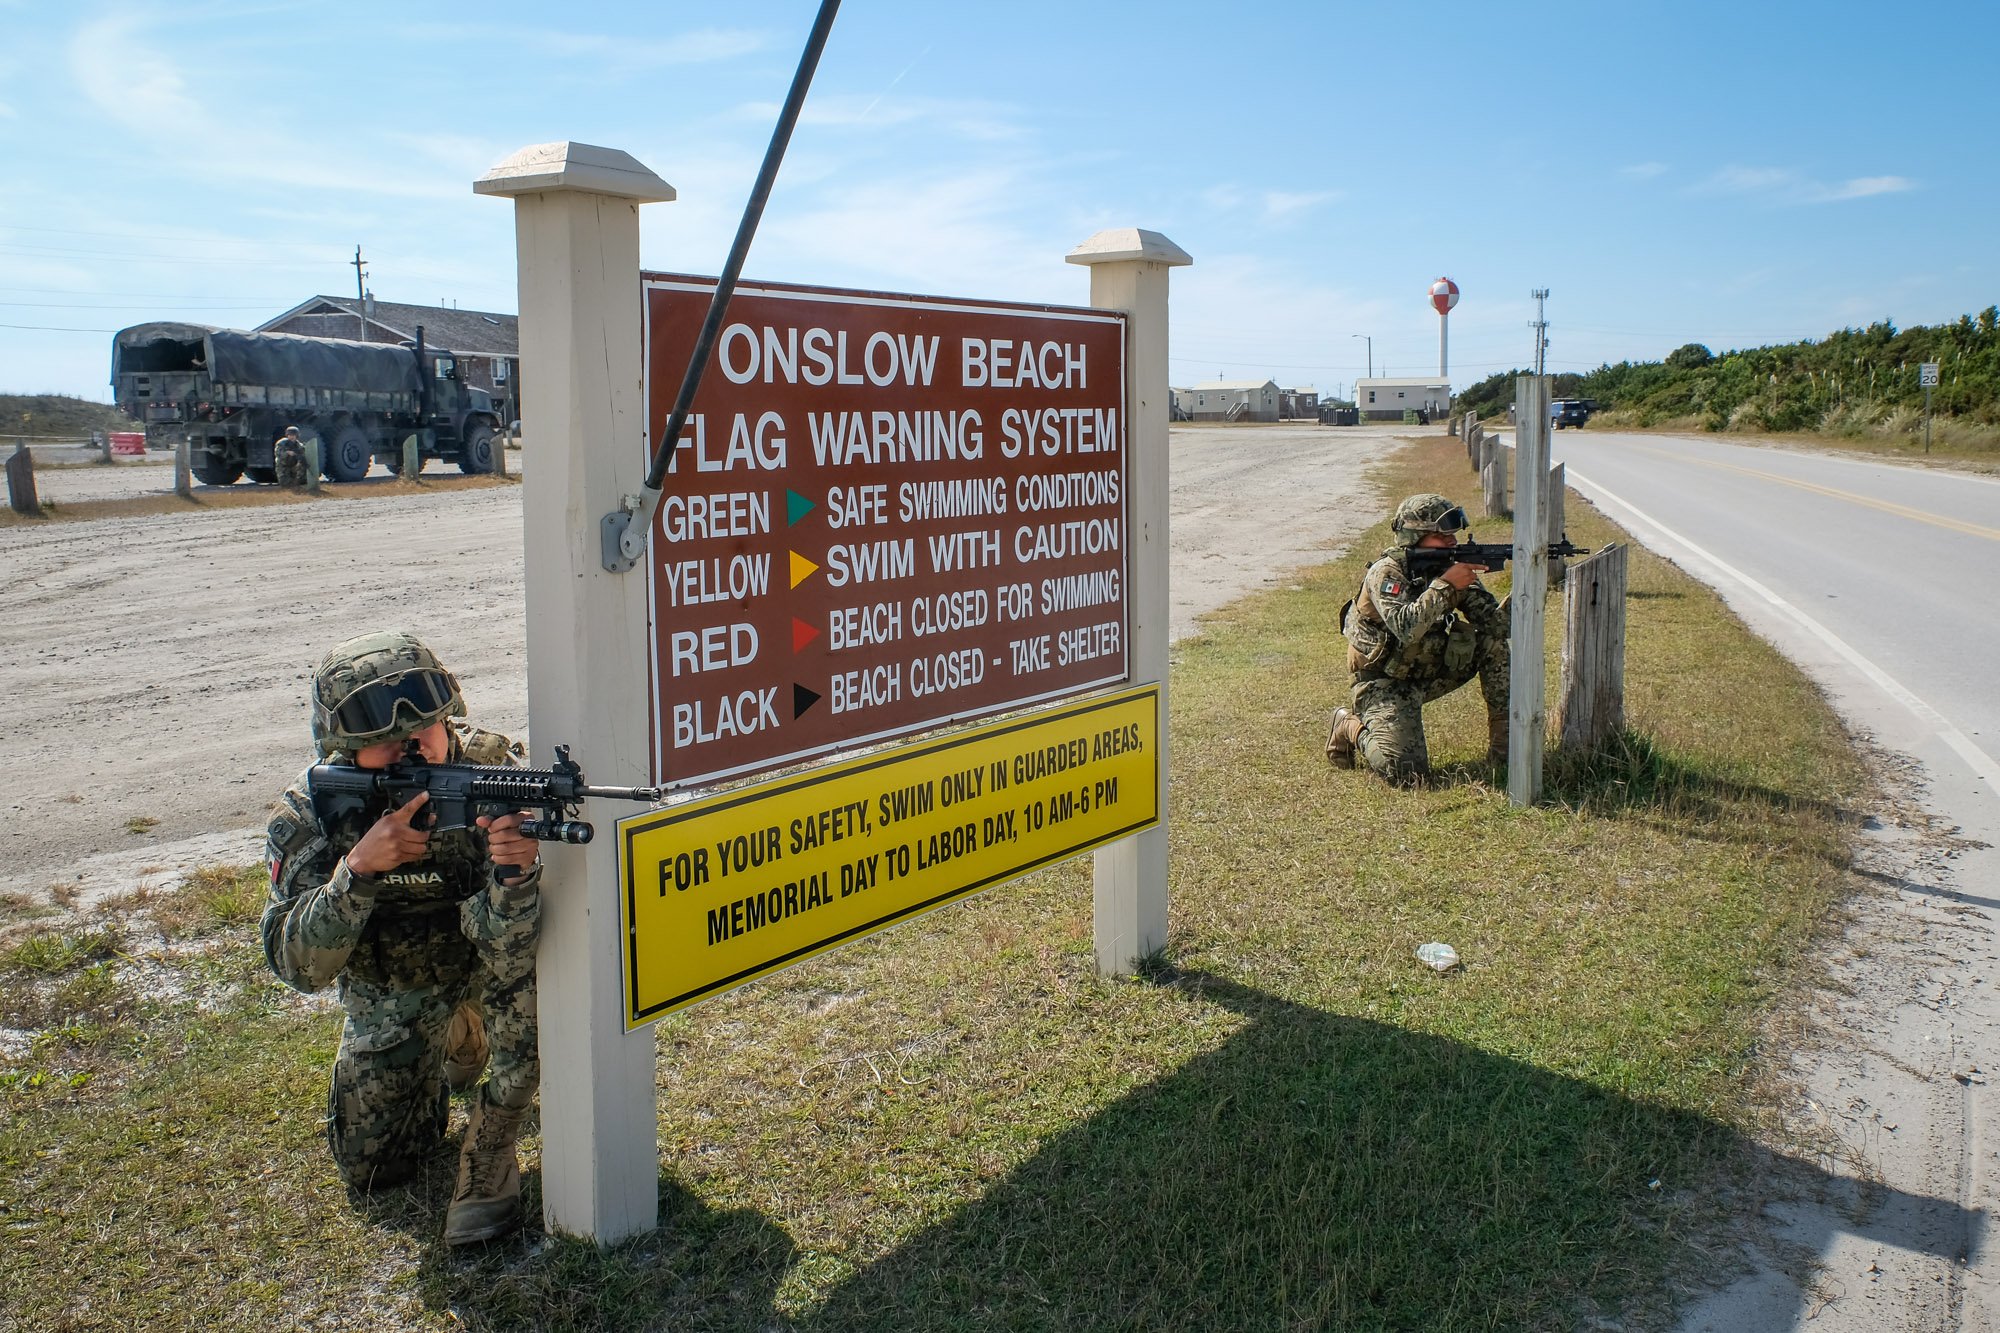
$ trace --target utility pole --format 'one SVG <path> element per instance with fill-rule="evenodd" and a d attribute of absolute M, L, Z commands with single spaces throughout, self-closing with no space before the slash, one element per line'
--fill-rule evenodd
<path fill-rule="evenodd" d="M 1536 332 L 1534 363 L 1534 374 L 1539 377 L 1545 374 L 1545 356 L 1548 343 L 1546 333 L 1548 325 L 1545 316 L 1545 303 L 1550 293 L 1549 289 L 1535 289 L 1530 293 L 1537 302 L 1539 316 L 1530 325 Z"/>
<path fill-rule="evenodd" d="M 357 245 L 354 259 L 351 264 L 357 270 L 357 317 L 360 322 L 360 341 L 368 341 L 367 328 L 365 276 L 361 246 Z"/>
<path fill-rule="evenodd" d="M 1374 370 L 1372 360 L 1372 336 L 1363 334 L 1351 334 L 1350 338 L 1360 338 L 1365 341 L 1367 348 L 1368 372 L 1369 378 L 1374 378 Z"/>

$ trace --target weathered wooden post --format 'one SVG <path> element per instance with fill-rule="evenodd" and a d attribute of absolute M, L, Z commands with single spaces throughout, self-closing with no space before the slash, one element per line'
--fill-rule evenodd
<path fill-rule="evenodd" d="M 1507 497 L 1508 467 L 1505 450 L 1501 446 L 1497 437 L 1489 437 L 1481 473 L 1483 489 L 1484 512 L 1487 517 L 1502 518 L 1509 516 Z"/>
<path fill-rule="evenodd" d="M 1548 574 L 1543 501 L 1548 480 L 1548 380 L 1542 376 L 1525 376 L 1517 379 L 1516 486 L 1514 501 L 1514 571 L 1511 597 L 1508 777 L 1508 797 L 1515 806 L 1529 806 L 1539 801 L 1542 789 L 1545 727 L 1544 632 Z M 1504 486 L 1504 455 L 1492 465 L 1499 470 L 1500 486 Z"/>
<path fill-rule="evenodd" d="M 39 517 L 41 512 L 34 475 L 32 454 L 23 441 L 17 440 L 16 448 L 5 464 L 10 506 L 16 513 L 29 517 Z"/>
<path fill-rule="evenodd" d="M 1566 485 L 1564 464 L 1556 464 L 1550 471 L 1545 512 L 1544 537 L 1546 542 L 1552 544 L 1562 540 L 1565 532 L 1565 518 L 1564 514 Z M 1549 587 L 1562 587 L 1565 578 L 1567 563 L 1562 557 L 1554 557 L 1549 563 Z"/>
<path fill-rule="evenodd" d="M 1170 268 L 1193 263 L 1190 256 L 1161 233 L 1138 228 L 1119 228 L 1096 233 L 1067 255 L 1067 262 L 1090 267 L 1090 306 L 1124 312 L 1127 316 L 1128 502 L 1130 516 L 1127 603 L 1130 619 L 1130 676 L 1133 683 L 1159 682 L 1159 745 L 1155 756 L 1160 810 L 1168 808 L 1167 696 L 1170 598 L 1168 567 L 1169 460 L 1168 295 Z M 1137 963 L 1166 945 L 1168 918 L 1168 829 L 1164 823 L 1096 851 L 1093 880 L 1096 963 L 1109 976 L 1132 973 Z"/>
<path fill-rule="evenodd" d="M 112 447 L 108 432 L 94 430 L 91 434 L 91 445 L 99 451 L 101 463 L 110 464 L 114 462 Z"/>
<path fill-rule="evenodd" d="M 1561 655 L 1561 679 L 1554 723 L 1560 746 L 1587 752 L 1601 746 L 1624 728 L 1623 683 L 1627 546 L 1612 543 L 1569 569 L 1565 589 L 1565 629 Z"/>
<path fill-rule="evenodd" d="M 174 491 L 177 496 L 186 499 L 192 499 L 191 443 L 188 435 L 184 430 L 176 437 L 174 449 Z"/>
<path fill-rule="evenodd" d="M 305 456 L 305 490 L 309 493 L 316 494 L 321 490 L 323 459 L 323 444 L 317 433 L 309 433 L 302 438 Z"/>
<path fill-rule="evenodd" d="M 401 446 L 401 475 L 404 480 L 419 481 L 423 461 L 419 436 L 413 432 L 405 437 Z"/>

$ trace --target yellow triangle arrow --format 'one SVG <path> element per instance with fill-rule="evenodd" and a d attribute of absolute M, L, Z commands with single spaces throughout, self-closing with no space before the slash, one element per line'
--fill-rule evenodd
<path fill-rule="evenodd" d="M 790 587 L 795 588 L 819 569 L 818 565 L 802 556 L 795 551 L 790 551 Z"/>

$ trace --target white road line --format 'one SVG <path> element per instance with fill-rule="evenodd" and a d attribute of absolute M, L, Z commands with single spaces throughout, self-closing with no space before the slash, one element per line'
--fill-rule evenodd
<path fill-rule="evenodd" d="M 1902 704 L 1965 762 L 2000 797 L 2000 763 L 1985 753 L 1939 712 L 1885 672 L 1825 626 L 1754 579 L 1571 468 L 1565 470 L 1566 480 L 1600 507 L 1622 511 L 1624 525 L 1631 529 L 1636 524 L 1650 529 L 1670 547 L 1678 547 L 1709 568 L 1710 573 L 1759 598 L 1827 646 L 1890 697 Z"/>

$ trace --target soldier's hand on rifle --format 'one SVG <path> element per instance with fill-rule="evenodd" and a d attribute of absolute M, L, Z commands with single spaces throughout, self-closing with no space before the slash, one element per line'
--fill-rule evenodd
<path fill-rule="evenodd" d="M 538 861 L 539 845 L 537 840 L 523 836 L 517 830 L 526 816 L 520 812 L 497 817 L 481 816 L 475 822 L 486 831 L 489 858 L 494 864 L 522 868 L 532 866 Z"/>
<path fill-rule="evenodd" d="M 427 830 L 412 826 L 412 821 L 429 797 L 429 792 L 419 792 L 408 802 L 378 819 L 347 854 L 346 859 L 350 873 L 367 876 L 381 875 L 411 861 L 421 859 L 427 848 L 429 834 Z"/>
<path fill-rule="evenodd" d="M 1485 566 L 1462 563 L 1454 563 L 1446 568 L 1439 576 L 1454 588 L 1463 590 L 1472 584 L 1480 572 L 1484 572 Z"/>

